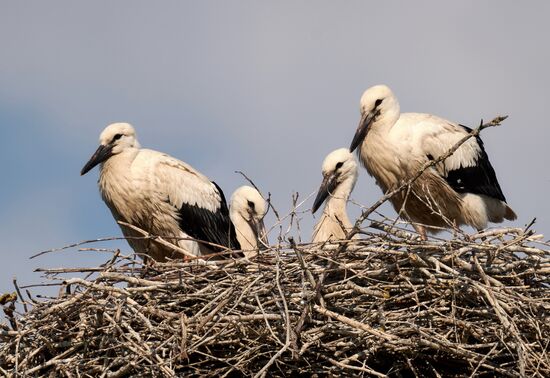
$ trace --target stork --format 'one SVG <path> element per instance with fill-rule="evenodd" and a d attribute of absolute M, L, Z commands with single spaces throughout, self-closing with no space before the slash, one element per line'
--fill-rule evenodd
<path fill-rule="evenodd" d="M 325 242 L 331 240 L 338 240 L 345 239 L 346 235 L 353 227 L 348 217 L 346 210 L 346 204 L 350 194 L 355 186 L 358 174 L 357 163 L 352 153 L 346 148 L 340 148 L 327 155 L 322 164 L 322 171 L 323 179 L 319 189 L 312 208 L 314 214 L 326 200 L 326 203 L 322 215 L 314 228 L 312 242 Z"/>
<path fill-rule="evenodd" d="M 189 165 L 164 153 L 141 148 L 134 129 L 129 123 L 113 123 L 105 128 L 99 138 L 99 147 L 80 172 L 82 176 L 100 163 L 99 189 L 102 197 L 117 222 L 121 221 L 137 227 L 153 235 L 161 237 L 196 256 L 207 254 L 226 248 L 233 249 L 241 249 L 231 220 L 224 195 L 220 187 Z M 135 229 L 119 224 L 131 247 L 137 252 L 145 254 L 157 261 L 178 257 L 176 251 L 151 239 L 144 239 Z M 215 244 L 215 246 L 190 240 L 191 238 Z"/>
<path fill-rule="evenodd" d="M 487 227 L 488 222 L 501 222 L 505 219 L 512 220 L 516 219 L 516 214 L 507 204 L 493 168 L 489 160 L 482 141 L 479 137 L 472 137 L 460 146 L 450 157 L 428 169 L 411 185 L 410 189 L 395 195 L 390 199 L 396 211 L 405 219 L 412 221 L 414 227 L 425 241 L 427 231 L 435 233 L 440 228 L 446 228 L 466 224 L 479 230 Z M 443 155 L 460 140 L 470 133 L 471 129 L 430 114 L 410 113 L 401 114 L 398 100 L 386 85 L 377 85 L 366 90 L 360 100 L 361 119 L 350 147 L 352 153 L 359 145 L 358 156 L 370 175 L 374 177 L 384 193 L 391 191 L 416 174 L 427 161 L 436 160 Z"/>
<path fill-rule="evenodd" d="M 245 256 L 249 258 L 255 256 L 258 249 L 264 249 L 268 243 L 266 232 L 263 220 L 267 210 L 265 201 L 257 189 L 249 186 L 240 186 L 233 194 L 230 200 L 230 218 L 236 230 L 236 237 Z"/>

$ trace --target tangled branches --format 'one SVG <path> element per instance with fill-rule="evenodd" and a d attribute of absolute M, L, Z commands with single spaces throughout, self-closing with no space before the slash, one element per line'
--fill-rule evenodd
<path fill-rule="evenodd" d="M 21 317 L 11 317 L 12 327 L 4 326 L 0 331 L 0 371 L 7 375 L 93 376 L 120 377 L 135 374 L 157 376 L 193 375 L 198 376 L 283 376 L 297 373 L 378 376 L 456 376 L 461 375 L 550 376 L 549 340 L 550 328 L 550 251 L 530 234 L 520 229 L 495 230 L 469 238 L 421 242 L 388 225 L 377 225 L 383 232 L 362 232 L 365 238 L 331 245 L 293 244 L 274 247 L 252 260 L 203 261 L 177 261 L 144 266 L 135 258 L 117 253 L 102 267 L 85 269 L 51 269 L 44 272 L 53 279 L 62 279 L 63 295 L 44 302 L 36 303 Z M 91 276 L 78 278 L 77 272 Z M 68 272 L 73 278 L 63 279 Z"/>

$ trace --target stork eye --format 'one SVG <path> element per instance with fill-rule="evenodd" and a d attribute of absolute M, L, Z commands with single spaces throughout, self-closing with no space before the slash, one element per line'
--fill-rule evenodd
<path fill-rule="evenodd" d="M 246 201 L 248 202 L 248 207 L 253 210 L 255 210 L 255 206 L 254 202 L 250 201 L 251 200 Z"/>
<path fill-rule="evenodd" d="M 376 107 L 380 106 L 383 100 L 384 99 L 377 99 L 375 102 L 375 107 Z"/>
<path fill-rule="evenodd" d="M 336 171 L 337 170 L 342 167 L 344 163 L 342 162 L 338 162 L 336 165 L 335 169 L 336 167 Z"/>
<path fill-rule="evenodd" d="M 112 140 L 113 142 L 119 139 L 124 135 L 122 134 L 116 134 L 113 138 Z"/>

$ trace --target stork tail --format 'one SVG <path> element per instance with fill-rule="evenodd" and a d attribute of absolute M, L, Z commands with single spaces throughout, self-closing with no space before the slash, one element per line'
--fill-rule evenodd
<path fill-rule="evenodd" d="M 505 219 L 510 220 L 516 220 L 517 218 L 517 216 L 515 212 L 506 204 L 505 205 L 505 216 L 504 214 Z"/>

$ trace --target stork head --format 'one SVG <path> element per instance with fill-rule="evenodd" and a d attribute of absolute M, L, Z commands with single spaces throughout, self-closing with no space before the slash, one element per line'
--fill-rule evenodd
<path fill-rule="evenodd" d="M 249 226 L 253 236 L 254 240 L 247 240 L 249 243 L 244 243 L 239 240 L 241 246 L 254 243 L 261 248 L 268 244 L 267 236 L 264 224 L 263 219 L 267 211 L 266 201 L 255 188 L 248 186 L 241 186 L 233 193 L 230 202 L 230 217 L 235 226 L 238 237 L 248 237 L 241 227 L 243 219 Z"/>
<path fill-rule="evenodd" d="M 351 183 L 350 192 L 353 187 L 357 178 L 358 170 L 356 161 L 352 153 L 346 148 L 340 148 L 327 155 L 322 165 L 322 169 L 323 179 L 319 189 L 312 208 L 312 212 L 315 213 L 324 202 L 328 196 L 333 194 L 336 190 L 343 182 L 347 182 Z"/>
<path fill-rule="evenodd" d="M 350 146 L 350 151 L 353 152 L 364 140 L 369 130 L 377 124 L 383 122 L 391 123 L 390 127 L 396 122 L 399 117 L 399 103 L 390 88 L 384 85 L 376 85 L 366 90 L 361 97 L 360 104 L 361 119 L 354 137 Z"/>
<path fill-rule="evenodd" d="M 134 128 L 128 123 L 113 123 L 106 127 L 100 135 L 99 141 L 100 145 L 96 151 L 82 169 L 81 174 L 82 176 L 97 165 L 105 161 L 112 156 L 120 153 L 130 148 L 138 148 L 140 147 L 136 137 Z"/>

